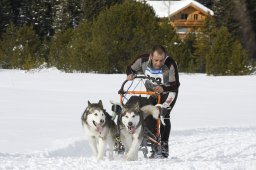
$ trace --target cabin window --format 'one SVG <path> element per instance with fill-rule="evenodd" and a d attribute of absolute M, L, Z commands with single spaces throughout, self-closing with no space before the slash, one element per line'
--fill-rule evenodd
<path fill-rule="evenodd" d="M 177 27 L 177 32 L 180 33 L 184 33 L 188 32 L 188 28 L 186 27 Z"/>
<path fill-rule="evenodd" d="M 188 14 L 182 13 L 181 15 L 181 19 L 185 19 L 185 21 L 188 17 Z"/>
<path fill-rule="evenodd" d="M 198 14 L 194 14 L 194 20 L 198 20 Z"/>

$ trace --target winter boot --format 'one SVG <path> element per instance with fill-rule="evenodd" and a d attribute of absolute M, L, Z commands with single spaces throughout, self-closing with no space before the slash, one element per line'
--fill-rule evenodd
<path fill-rule="evenodd" d="M 154 146 L 156 145 L 152 146 L 151 156 L 150 154 L 149 158 L 151 159 L 160 158 L 164 158 L 161 152 L 162 150 L 161 151 L 161 146 Z"/>
<path fill-rule="evenodd" d="M 161 151 L 162 155 L 164 158 L 168 158 L 169 154 L 168 141 L 162 141 L 161 144 Z"/>

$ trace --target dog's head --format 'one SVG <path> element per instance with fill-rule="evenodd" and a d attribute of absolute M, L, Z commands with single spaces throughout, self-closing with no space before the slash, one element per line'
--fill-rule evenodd
<path fill-rule="evenodd" d="M 88 105 L 84 112 L 83 116 L 82 117 L 82 121 L 87 124 L 92 128 L 96 128 L 94 129 L 98 132 L 101 132 L 106 121 L 106 117 L 104 108 L 103 107 L 101 99 L 98 103 L 90 103 L 90 101 L 88 101 Z"/>
<path fill-rule="evenodd" d="M 136 130 L 138 124 L 140 124 L 143 118 L 142 117 L 141 111 L 138 103 L 135 104 L 127 106 L 123 106 L 121 116 L 121 121 L 122 123 L 130 134 L 134 134 Z"/>

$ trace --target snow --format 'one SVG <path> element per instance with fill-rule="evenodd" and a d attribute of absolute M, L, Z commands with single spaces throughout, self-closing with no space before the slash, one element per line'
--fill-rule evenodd
<path fill-rule="evenodd" d="M 180 74 L 181 85 L 178 100 L 171 114 L 172 130 L 169 143 L 170 155 L 169 159 L 161 159 L 151 160 L 143 158 L 141 153 L 138 161 L 132 162 L 125 162 L 122 157 L 115 155 L 115 160 L 96 161 L 86 140 L 82 127 L 80 118 L 86 106 L 88 100 L 96 102 L 101 99 L 106 109 L 110 114 L 110 100 L 119 101 L 118 91 L 126 76 L 122 74 L 65 73 L 53 68 L 47 69 L 41 68 L 29 71 L 0 69 L 0 169 L 27 169 L 32 170 L 36 169 L 43 170 L 54 169 L 59 170 L 68 169 L 109 169 L 113 170 L 118 169 L 173 169 L 177 170 L 188 169 L 197 169 L 252 170 L 256 169 L 256 130 L 255 121 L 256 115 L 255 100 L 256 92 L 255 88 L 256 80 L 255 75 L 245 76 L 226 76 L 216 77 L 203 74 Z"/>
<path fill-rule="evenodd" d="M 182 0 L 178 1 L 147 1 L 147 5 L 148 4 L 153 7 L 157 16 L 161 18 L 163 17 L 167 17 L 171 15 L 171 16 L 175 14 L 179 11 L 186 8 L 191 5 L 193 5 L 199 8 L 206 13 L 210 13 L 210 15 L 214 15 L 213 11 L 212 10 L 208 8 L 196 1 L 192 0 Z"/>

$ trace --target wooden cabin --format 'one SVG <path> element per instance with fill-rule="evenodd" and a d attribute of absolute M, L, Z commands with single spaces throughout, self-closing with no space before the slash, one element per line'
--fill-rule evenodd
<path fill-rule="evenodd" d="M 147 1 L 148 4 L 152 6 L 155 11 L 157 16 L 160 18 L 164 18 L 168 17 L 172 26 L 174 27 L 177 33 L 182 40 L 188 33 L 196 33 L 194 34 L 200 33 L 202 29 L 204 26 L 204 22 L 206 18 L 210 15 L 213 15 L 213 11 L 196 1 L 192 0 L 169 1 L 163 1 L 165 0 L 161 1 Z"/>

